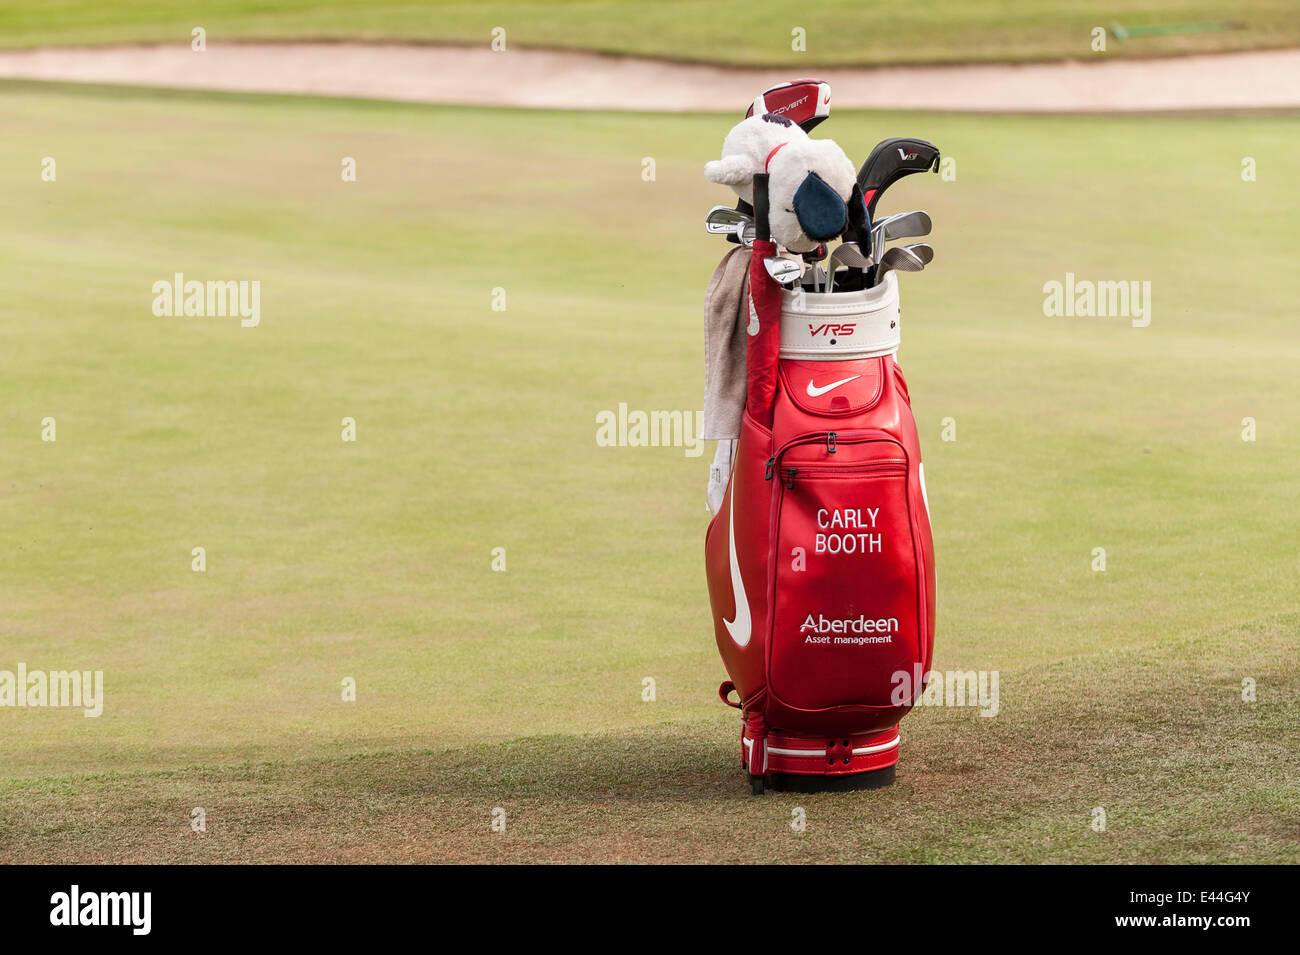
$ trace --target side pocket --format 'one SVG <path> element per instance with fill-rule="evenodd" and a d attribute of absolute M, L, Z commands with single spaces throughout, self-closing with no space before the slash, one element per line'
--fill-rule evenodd
<path fill-rule="evenodd" d="M 781 480 L 770 670 L 771 689 L 776 699 L 797 710 L 820 710 L 842 706 L 892 707 L 896 672 L 910 673 L 922 662 L 926 621 L 922 583 L 924 571 L 913 513 L 908 490 L 908 462 L 903 447 L 893 440 L 870 440 L 855 444 L 841 442 L 832 452 L 827 445 L 806 446 L 784 456 L 777 478 Z"/>

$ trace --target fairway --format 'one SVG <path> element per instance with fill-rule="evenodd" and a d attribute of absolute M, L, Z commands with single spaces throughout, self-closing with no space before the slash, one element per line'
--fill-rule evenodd
<path fill-rule="evenodd" d="M 892 189 L 882 211 L 928 208 L 938 257 L 924 275 L 902 277 L 902 351 L 926 462 L 940 585 L 935 668 L 1001 671 L 1001 713 L 921 709 L 905 720 L 897 786 L 883 792 L 750 798 L 739 768 L 736 717 L 715 696 L 721 678 L 702 569 L 708 451 L 597 446 L 596 414 L 619 408 L 696 410 L 702 405 L 702 292 L 723 245 L 699 226 L 705 209 L 729 198 L 701 175 L 732 117 L 503 111 L 272 97 L 141 92 L 0 83 L 0 524 L 0 668 L 104 670 L 104 714 L 0 707 L 0 861 L 1300 861 L 1297 511 L 1300 501 L 1296 222 L 1300 215 L 1300 117 L 1024 118 L 838 112 L 820 129 L 859 160 L 885 136 L 923 136 L 955 161 L 955 178 L 913 177 Z M 1044 284 L 1078 279 L 1151 282 L 1152 319 L 1045 317 Z M 261 320 L 154 315 L 154 283 L 189 279 L 261 282 Z M 808 832 L 790 831 L 791 807 L 808 809 Z M 507 833 L 489 830 L 493 807 L 507 810 Z M 207 810 L 207 833 L 190 831 L 192 808 Z M 1257 160 L 1259 181 L 1242 181 L 1243 157 Z M 1106 808 L 1107 832 L 1089 828 L 1093 808 Z"/>

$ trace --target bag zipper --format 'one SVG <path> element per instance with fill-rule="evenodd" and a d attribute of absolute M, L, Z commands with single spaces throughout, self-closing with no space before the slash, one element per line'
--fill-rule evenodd
<path fill-rule="evenodd" d="M 857 465 L 841 465 L 811 466 L 783 469 L 782 473 L 786 475 L 784 485 L 787 490 L 793 489 L 796 473 L 806 478 L 830 474 L 840 475 L 877 472 L 889 472 L 906 473 L 907 465 L 905 461 L 891 461 L 889 462 L 865 463 Z"/>
<path fill-rule="evenodd" d="M 771 480 L 778 470 L 783 474 L 783 483 L 786 489 L 792 489 L 799 467 L 779 468 L 779 460 L 791 449 L 804 444 L 825 443 L 828 454 L 835 454 L 840 444 L 859 444 L 874 441 L 887 441 L 900 449 L 902 461 L 882 462 L 878 465 L 849 465 L 836 469 L 840 471 L 848 471 L 859 467 L 867 469 L 892 465 L 907 469 L 907 451 L 899 441 L 887 432 L 876 429 L 865 429 L 858 431 L 840 433 L 833 431 L 809 433 L 786 442 L 766 462 L 764 480 Z M 811 469 L 805 466 L 805 472 Z"/>

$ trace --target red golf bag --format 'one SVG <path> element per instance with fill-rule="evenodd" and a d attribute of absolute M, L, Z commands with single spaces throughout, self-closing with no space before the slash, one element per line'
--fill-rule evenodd
<path fill-rule="evenodd" d="M 749 275 L 750 304 L 746 408 L 726 497 L 706 533 L 706 566 L 717 643 L 730 679 L 719 688 L 722 699 L 742 711 L 742 762 L 757 793 L 770 773 L 844 775 L 886 769 L 898 760 L 899 722 L 919 697 L 931 662 L 935 621 L 935 573 L 931 530 L 918 437 L 904 377 L 894 358 L 899 339 L 898 285 L 892 271 L 873 289 L 827 294 L 783 291 L 762 264 L 777 248 L 762 238 L 754 243 Z"/>

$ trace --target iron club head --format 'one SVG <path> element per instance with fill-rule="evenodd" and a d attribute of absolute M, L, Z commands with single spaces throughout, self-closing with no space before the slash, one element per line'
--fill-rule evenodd
<path fill-rule="evenodd" d="M 916 243 L 902 247 L 906 250 L 912 252 L 924 265 L 928 265 L 934 260 L 934 250 L 932 246 L 927 243 Z"/>
<path fill-rule="evenodd" d="M 902 238 L 922 237 L 930 234 L 932 226 L 931 218 L 922 209 L 909 212 L 900 213 L 883 218 L 873 224 L 873 249 L 880 251 L 884 242 Z"/>
<path fill-rule="evenodd" d="M 730 207 L 718 205 L 710 209 L 706 216 L 705 224 L 707 232 L 711 234 L 729 234 L 736 233 L 746 225 L 752 225 L 753 218 Z"/>
<path fill-rule="evenodd" d="M 803 271 L 802 264 L 793 260 L 777 256 L 770 256 L 764 259 L 764 266 L 770 276 L 781 285 L 787 285 L 798 281 Z"/>
<path fill-rule="evenodd" d="M 862 253 L 857 242 L 846 242 L 838 246 L 832 256 L 832 261 L 854 268 L 864 269 L 870 266 L 873 262 L 871 257 Z"/>
<path fill-rule="evenodd" d="M 933 248 L 926 244 L 919 243 L 914 245 L 890 248 L 882 257 L 879 265 L 875 272 L 873 284 L 879 284 L 888 271 L 920 272 L 933 260 Z"/>

